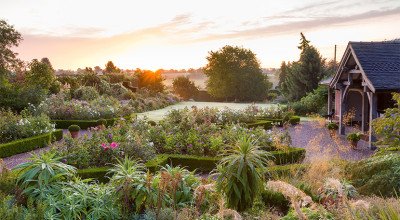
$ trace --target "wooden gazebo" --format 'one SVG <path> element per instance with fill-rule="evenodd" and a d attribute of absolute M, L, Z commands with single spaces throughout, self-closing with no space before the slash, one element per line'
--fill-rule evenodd
<path fill-rule="evenodd" d="M 329 84 L 328 111 L 332 112 L 332 91 L 335 90 L 335 111 L 334 118 L 339 121 L 339 134 L 345 135 L 345 125 L 343 121 L 345 113 L 353 109 L 355 114 L 352 120 L 361 122 L 361 131 L 365 134 L 369 135 L 369 145 L 372 150 L 376 148 L 373 144 L 376 140 L 371 131 L 371 121 L 379 116 L 385 109 L 394 107 L 394 103 L 391 92 L 400 92 L 400 42 L 394 42 L 389 41 L 385 42 L 349 42 L 336 73 Z"/>

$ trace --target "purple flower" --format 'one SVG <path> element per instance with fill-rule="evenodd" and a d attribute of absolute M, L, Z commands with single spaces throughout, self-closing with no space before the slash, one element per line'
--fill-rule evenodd
<path fill-rule="evenodd" d="M 112 138 L 111 134 L 110 133 L 108 136 L 111 140 Z"/>
<path fill-rule="evenodd" d="M 63 159 L 63 162 L 66 163 L 68 161 L 65 159 Z"/>
<path fill-rule="evenodd" d="M 189 144 L 188 148 L 189 146 L 189 148 L 192 147 L 192 144 Z"/>
<path fill-rule="evenodd" d="M 199 142 L 201 142 L 200 138 L 197 142 L 201 143 Z"/>

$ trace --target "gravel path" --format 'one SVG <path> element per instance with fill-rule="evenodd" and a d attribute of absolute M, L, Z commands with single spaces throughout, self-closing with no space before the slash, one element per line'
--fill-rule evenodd
<path fill-rule="evenodd" d="M 306 121 L 299 124 L 288 129 L 291 135 L 292 139 L 293 147 L 306 148 L 306 157 L 305 162 L 309 162 L 315 159 L 324 158 L 332 158 L 343 159 L 352 161 L 367 158 L 375 152 L 368 148 L 368 142 L 362 141 L 360 140 L 358 144 L 357 149 L 351 149 L 345 135 L 340 135 L 334 138 L 330 137 L 329 132 L 326 128 L 325 121 Z M 345 129 L 348 131 L 349 129 Z"/>
<path fill-rule="evenodd" d="M 48 151 L 51 147 L 51 144 L 50 146 L 33 150 L 34 151 L 19 154 L 11 156 L 6 158 L 2 158 L 3 162 L 4 162 L 3 165 L 10 169 L 18 165 L 29 161 L 26 159 L 29 158 L 31 153 L 34 153 L 39 154 L 44 151 Z M 91 132 L 90 132 L 86 130 L 81 130 L 79 134 L 79 136 L 88 135 L 88 136 L 92 136 Z M 65 135 L 69 132 L 68 131 L 67 129 L 63 129 L 63 135 Z M 2 167 L 2 166 L 0 167 L 1 169 Z M 59 141 L 60 142 L 63 140 Z"/>
<path fill-rule="evenodd" d="M 359 141 L 358 148 L 354 150 L 350 148 L 345 136 L 340 136 L 336 138 L 330 137 L 329 133 L 325 126 L 325 122 L 311 121 L 303 121 L 298 125 L 288 128 L 291 135 L 294 148 L 295 147 L 306 148 L 306 157 L 305 162 L 309 162 L 317 158 L 336 158 L 348 160 L 358 160 L 369 157 L 375 152 L 368 148 L 368 143 L 364 141 Z M 49 150 L 51 146 L 42 148 L 29 152 L 23 153 L 2 159 L 7 168 L 12 168 L 20 164 L 28 161 L 27 158 L 29 158 L 31 153 L 39 154 L 40 152 Z M 91 136 L 92 134 L 86 130 L 81 130 L 80 136 L 86 135 Z M 65 128 L 63 132 L 65 136 L 68 132 Z"/>

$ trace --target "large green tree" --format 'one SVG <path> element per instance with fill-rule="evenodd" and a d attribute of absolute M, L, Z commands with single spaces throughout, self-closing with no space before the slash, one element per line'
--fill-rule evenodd
<path fill-rule="evenodd" d="M 14 26 L 10 25 L 4 20 L 0 20 L 0 72 L 3 72 L 8 69 L 20 64 L 21 62 L 17 57 L 18 54 L 12 50 L 13 47 L 17 47 L 22 39 L 21 35 L 18 31 L 14 29 Z"/>
<path fill-rule="evenodd" d="M 309 42 L 301 32 L 301 40 L 300 45 L 298 48 L 302 50 L 301 52 L 299 61 L 291 63 L 291 65 L 281 66 L 281 71 L 286 71 L 286 76 L 284 82 L 282 82 L 281 87 L 282 92 L 286 98 L 290 101 L 295 101 L 299 100 L 303 97 L 308 93 L 311 92 L 318 87 L 318 83 L 326 76 L 327 72 L 325 69 L 325 59 L 323 59 L 316 48 L 310 45 L 309 46 Z"/>
<path fill-rule="evenodd" d="M 207 85 L 209 94 L 215 97 L 220 98 L 233 99 L 243 101 L 248 101 L 263 100 L 267 97 L 268 91 L 272 84 L 268 81 L 267 76 L 263 74 L 255 54 L 250 50 L 235 46 L 225 46 L 217 51 L 210 51 L 207 58 L 208 62 L 204 69 L 204 74 L 208 76 Z"/>
<path fill-rule="evenodd" d="M 195 85 L 193 81 L 189 81 L 191 80 L 186 76 L 179 76 L 174 79 L 172 83 L 173 91 L 176 95 L 177 94 L 186 100 L 190 98 L 193 98 L 199 91 L 199 90 Z"/>
<path fill-rule="evenodd" d="M 106 67 L 104 71 L 104 73 L 110 73 L 121 72 L 121 70 L 115 66 L 113 62 L 112 61 L 108 61 L 106 65 L 104 66 Z"/>

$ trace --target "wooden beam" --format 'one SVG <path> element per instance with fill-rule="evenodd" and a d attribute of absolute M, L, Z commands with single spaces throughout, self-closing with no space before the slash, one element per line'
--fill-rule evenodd
<path fill-rule="evenodd" d="M 372 129 L 372 120 L 376 118 L 377 118 L 377 103 L 378 103 L 377 99 L 377 95 L 374 93 L 370 92 L 370 96 L 369 94 L 370 100 L 370 106 L 369 131 L 369 146 L 371 150 L 375 150 L 376 148 L 376 147 L 373 142 L 376 142 L 376 138 L 377 137 L 373 136 Z"/>
<path fill-rule="evenodd" d="M 369 102 L 367 93 L 362 93 L 362 120 L 361 131 L 365 134 L 368 130 L 368 123 L 369 113 L 368 108 Z"/>
<path fill-rule="evenodd" d="M 327 113 L 328 115 L 332 113 L 333 112 L 332 109 L 332 88 L 328 87 L 328 111 Z M 334 117 L 333 114 L 332 117 Z"/>
<path fill-rule="evenodd" d="M 343 90 L 342 88 L 340 91 L 341 105 L 340 106 L 339 124 L 339 134 L 344 135 L 345 135 L 345 126 L 343 122 L 344 118 L 344 115 L 346 111 L 346 104 L 344 100 L 345 92 L 344 88 Z"/>
<path fill-rule="evenodd" d="M 343 85 L 349 86 L 347 85 L 352 85 L 352 80 L 351 82 L 349 81 L 345 81 L 344 80 Z"/>
<path fill-rule="evenodd" d="M 361 74 L 362 73 L 361 70 L 351 69 L 351 71 L 350 69 L 348 73 L 351 74 Z"/>

